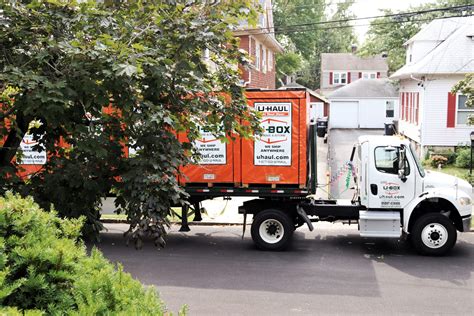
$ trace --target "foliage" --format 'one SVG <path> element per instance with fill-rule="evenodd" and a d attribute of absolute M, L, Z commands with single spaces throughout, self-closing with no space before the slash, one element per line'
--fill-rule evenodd
<path fill-rule="evenodd" d="M 0 69 L 0 91 L 2 95 L 3 111 L 0 115 L 0 138 L 5 140 L 0 148 L 0 177 L 3 183 L 0 190 L 11 190 L 33 196 L 40 205 L 47 208 L 54 204 L 60 216 L 76 218 L 85 214 L 90 233 L 97 233 L 101 228 L 98 218 L 101 198 L 112 192 L 116 194 L 119 209 L 126 213 L 131 224 L 128 235 L 139 244 L 143 235 L 153 235 L 157 244 L 164 245 L 164 237 L 170 206 L 183 203 L 186 196 L 177 181 L 178 167 L 190 161 L 189 151 L 202 125 L 222 139 L 231 131 L 247 137 L 259 126 L 256 116 L 246 105 L 236 64 L 247 64 L 247 58 L 238 50 L 238 42 L 232 32 L 244 18 L 256 22 L 251 0 L 214 2 L 166 1 L 106 1 L 105 5 L 92 1 L 58 0 L 36 0 L 32 1 L 4 1 L 0 3 Z M 44 148 L 50 156 L 47 165 L 27 179 L 15 177 L 21 169 L 14 159 L 22 138 L 28 131 L 39 143 L 37 149 Z M 175 131 L 189 131 L 189 143 L 180 144 Z M 136 150 L 136 155 L 128 159 L 123 154 L 126 147 Z M 210 62 L 202 58 L 206 50 L 210 51 Z"/>
<path fill-rule="evenodd" d="M 448 158 L 445 157 L 440 155 L 435 155 L 431 157 L 430 162 L 430 163 L 432 167 L 436 167 L 440 166 L 442 167 L 446 165 L 448 161 Z"/>
<path fill-rule="evenodd" d="M 390 72 L 394 72 L 400 68 L 405 64 L 405 48 L 403 44 L 417 33 L 418 33 L 422 26 L 437 18 L 448 15 L 442 12 L 433 12 L 420 15 L 415 15 L 401 18 L 399 17 L 385 17 L 372 20 L 367 34 L 367 38 L 359 51 L 360 56 L 371 56 L 386 53 Z M 396 12 L 389 10 L 382 10 L 381 14 L 388 14 L 409 12 L 460 5 L 466 5 L 471 4 L 471 1 L 465 0 L 438 0 L 433 2 L 411 7 L 408 10 Z"/>
<path fill-rule="evenodd" d="M 103 257 L 99 251 L 94 249 L 88 257 L 85 247 L 78 239 L 83 219 L 59 219 L 54 212 L 45 212 L 30 198 L 25 199 L 7 192 L 6 198 L 0 198 L 0 305 L 4 307 L 1 313 L 14 314 L 19 311 L 27 311 L 26 315 L 59 314 L 92 315 L 122 314 L 127 315 L 164 315 L 164 307 L 153 288 L 145 288 L 119 267 L 117 269 Z"/>
<path fill-rule="evenodd" d="M 470 148 L 463 148 L 457 151 L 457 156 L 455 162 L 455 166 L 461 168 L 470 168 L 471 150 Z"/>
<path fill-rule="evenodd" d="M 302 60 L 301 56 L 295 53 L 291 52 L 285 52 L 287 53 L 280 54 L 277 56 L 276 63 L 276 68 L 278 69 L 279 75 L 279 76 L 284 75 L 293 75 L 300 71 L 302 66 Z"/>
<path fill-rule="evenodd" d="M 323 25 L 314 25 L 314 23 L 342 20 L 353 17 L 350 8 L 354 1 L 348 0 L 336 3 L 336 8 L 332 14 L 327 9 L 331 2 L 323 0 L 276 0 L 274 12 L 275 18 L 275 26 L 278 31 L 277 37 L 282 43 L 291 42 L 286 48 L 294 54 L 299 54 L 302 58 L 302 66 L 297 78 L 297 82 L 312 89 L 316 89 L 320 86 L 321 58 L 321 53 L 327 53 L 350 52 L 352 44 L 357 42 L 353 29 L 348 22 L 339 22 L 327 26 Z M 277 66 L 278 71 L 286 66 L 286 59 L 282 59 Z M 293 26 L 303 24 L 309 25 L 301 27 L 297 29 Z"/>
<path fill-rule="evenodd" d="M 470 73 L 466 74 L 465 78 L 459 82 L 452 88 L 451 93 L 455 94 L 459 93 L 466 96 L 466 101 L 465 106 L 469 108 L 473 107 L 474 105 L 474 74 Z M 473 126 L 474 122 L 474 118 L 471 114 L 468 119 L 468 124 Z"/>

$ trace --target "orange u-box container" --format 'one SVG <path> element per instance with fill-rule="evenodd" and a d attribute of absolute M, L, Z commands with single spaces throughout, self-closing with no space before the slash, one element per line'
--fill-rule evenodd
<path fill-rule="evenodd" d="M 294 90 L 261 90 L 247 91 L 246 95 L 249 106 L 261 113 L 261 125 L 264 132 L 254 140 L 236 138 L 227 143 L 223 143 L 205 131 L 201 135 L 201 139 L 195 143 L 203 158 L 199 164 L 182 167 L 183 176 L 180 180 L 184 186 L 204 186 L 212 187 L 220 185 L 247 188 L 255 186 L 307 188 L 308 184 L 308 137 L 310 120 L 309 93 L 304 89 L 296 89 Z M 182 140 L 186 139 L 184 134 Z"/>

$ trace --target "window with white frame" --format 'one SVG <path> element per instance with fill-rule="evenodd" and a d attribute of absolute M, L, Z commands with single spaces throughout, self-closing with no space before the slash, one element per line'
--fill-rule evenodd
<path fill-rule="evenodd" d="M 470 115 L 474 115 L 474 108 L 470 108 L 466 107 L 467 96 L 463 95 L 457 95 L 456 99 L 457 107 L 457 119 L 456 121 L 458 125 L 468 125 Z"/>
<path fill-rule="evenodd" d="M 262 46 L 262 72 L 266 73 L 267 71 L 267 50 L 266 48 Z"/>
<path fill-rule="evenodd" d="M 267 61 L 268 65 L 268 70 L 271 71 L 273 70 L 273 52 L 270 50 L 267 51 L 268 57 L 267 55 L 268 59 Z"/>
<path fill-rule="evenodd" d="M 347 84 L 347 73 L 345 72 L 334 72 L 333 77 L 333 84 Z"/>
<path fill-rule="evenodd" d="M 394 107 L 395 109 L 394 101 L 392 100 L 388 100 L 390 101 L 386 101 L 386 118 L 393 118 L 394 116 Z"/>
<path fill-rule="evenodd" d="M 377 73 L 375 72 L 363 72 L 362 77 L 364 79 L 376 79 L 377 77 Z"/>
<path fill-rule="evenodd" d="M 260 70 L 261 60 L 261 47 L 260 43 L 256 42 L 256 46 L 255 49 L 256 53 L 255 60 L 256 69 L 259 70 Z"/>

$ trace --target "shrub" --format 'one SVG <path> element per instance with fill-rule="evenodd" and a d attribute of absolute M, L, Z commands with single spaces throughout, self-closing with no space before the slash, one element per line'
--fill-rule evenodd
<path fill-rule="evenodd" d="M 431 166 L 434 167 L 438 167 L 440 164 L 442 167 L 446 165 L 448 161 L 448 158 L 445 157 L 440 155 L 435 155 L 431 157 Z"/>
<path fill-rule="evenodd" d="M 457 157 L 455 162 L 455 166 L 461 168 L 468 168 L 470 165 L 470 160 L 471 156 L 470 148 L 464 148 L 457 151 Z"/>
<path fill-rule="evenodd" d="M 30 198 L 23 199 L 8 192 L 5 199 L 0 197 L 0 307 L 0 314 L 13 315 L 24 313 L 28 315 L 55 314 L 100 315 L 116 314 L 135 315 L 164 315 L 164 307 L 153 288 L 146 289 L 128 274 L 123 272 L 121 267 L 116 268 L 95 248 L 88 257 L 84 244 L 79 240 L 83 219 L 59 219 L 54 212 L 45 212 Z"/>

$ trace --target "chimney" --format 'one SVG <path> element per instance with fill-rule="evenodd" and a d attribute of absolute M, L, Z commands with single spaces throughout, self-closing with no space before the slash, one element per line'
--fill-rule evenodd
<path fill-rule="evenodd" d="M 353 44 L 351 46 L 351 50 L 354 55 L 357 51 L 357 47 L 358 49 L 357 45 Z"/>

